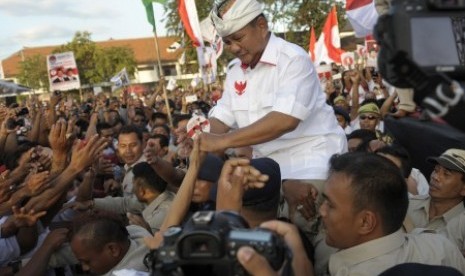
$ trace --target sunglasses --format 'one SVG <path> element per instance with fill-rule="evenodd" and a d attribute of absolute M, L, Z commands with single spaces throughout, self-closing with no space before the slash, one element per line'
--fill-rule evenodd
<path fill-rule="evenodd" d="M 366 120 L 364 119 L 373 120 L 377 119 L 377 116 L 371 115 L 360 115 L 360 120 Z"/>

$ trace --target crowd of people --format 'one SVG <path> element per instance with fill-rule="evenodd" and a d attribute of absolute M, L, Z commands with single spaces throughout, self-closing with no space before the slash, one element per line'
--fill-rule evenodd
<path fill-rule="evenodd" d="M 152 93 L 134 95 L 126 88 L 117 96 L 107 92 L 86 95 L 80 102 L 64 92 L 53 92 L 48 99 L 32 96 L 23 102 L 0 108 L 0 275 L 133 275 L 137 272 L 150 272 L 157 264 L 147 264 L 146 257 L 164 245 L 164 233 L 176 226 L 182 226 L 198 211 L 233 212 L 243 217 L 249 226 L 267 228 L 281 237 L 290 253 L 287 261 L 293 275 L 463 275 L 465 271 L 465 148 L 452 148 L 427 160 L 435 166 L 430 176 L 413 167 L 409 152 L 399 144 L 383 123 L 385 116 L 398 117 L 413 115 L 418 109 L 408 95 L 413 91 L 390 86 L 374 68 L 361 65 L 349 70 L 334 64 L 332 75 L 342 74 L 342 79 L 320 79 L 306 51 L 272 34 L 260 4 L 254 0 L 228 0 L 215 5 L 210 16 L 227 49 L 237 57 L 229 64 L 226 79 L 222 85 L 185 91 L 180 87 L 170 91 L 168 101 L 163 98 L 163 79 Z M 275 271 L 256 246 L 244 246 L 235 252 L 238 263 L 251 275 L 287 275 L 288 270 Z M 174 269 L 186 275 L 209 275 L 217 270 L 205 266 L 193 267 L 189 266 Z M 185 98 L 196 94 L 198 101 L 188 103 Z M 212 246 L 198 250 L 215 250 Z"/>

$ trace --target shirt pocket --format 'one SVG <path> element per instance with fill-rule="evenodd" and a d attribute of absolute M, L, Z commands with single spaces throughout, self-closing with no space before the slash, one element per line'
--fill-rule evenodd
<path fill-rule="evenodd" d="M 248 98 L 242 97 L 244 98 L 238 98 L 232 99 L 231 104 L 231 110 L 236 111 L 244 111 L 249 110 L 249 102 Z"/>

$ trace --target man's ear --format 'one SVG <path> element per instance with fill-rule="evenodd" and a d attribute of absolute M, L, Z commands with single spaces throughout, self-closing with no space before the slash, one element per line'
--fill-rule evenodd
<path fill-rule="evenodd" d="M 364 210 L 359 213 L 359 223 L 360 221 L 359 228 L 359 234 L 364 235 L 370 234 L 371 233 L 375 230 L 378 225 L 378 218 L 375 213 L 369 210 Z"/>
<path fill-rule="evenodd" d="M 113 257 L 119 257 L 122 250 L 121 245 L 119 243 L 115 242 L 110 242 L 105 245 L 105 248 L 109 254 Z"/>

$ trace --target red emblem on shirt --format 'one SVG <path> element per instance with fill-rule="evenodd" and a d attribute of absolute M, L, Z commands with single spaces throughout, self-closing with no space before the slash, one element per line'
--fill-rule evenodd
<path fill-rule="evenodd" d="M 236 92 L 240 97 L 245 91 L 245 89 L 247 85 L 247 81 L 241 82 L 236 81 L 234 84 L 235 90 L 236 88 Z"/>

